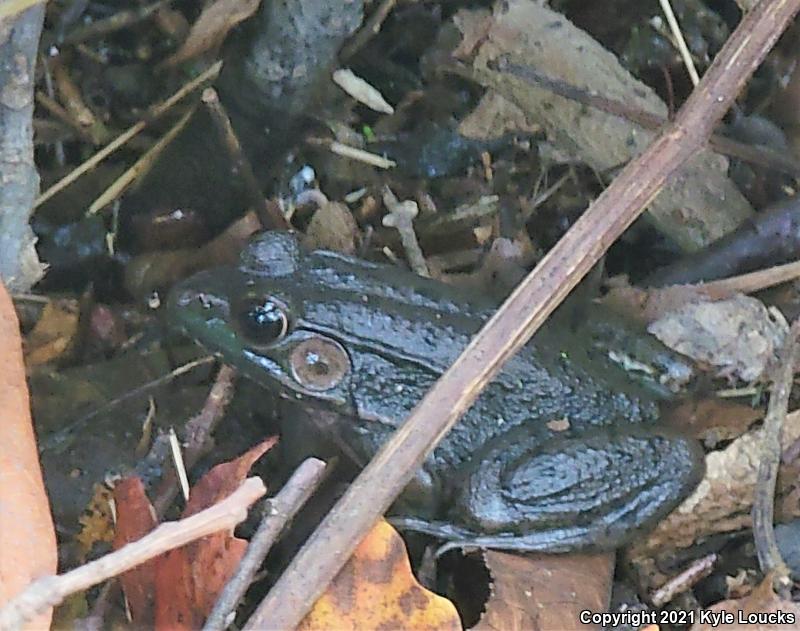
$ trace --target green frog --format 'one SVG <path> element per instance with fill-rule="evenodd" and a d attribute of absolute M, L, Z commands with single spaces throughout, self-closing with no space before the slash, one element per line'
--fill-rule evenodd
<path fill-rule="evenodd" d="M 566 551 L 578 548 L 611 549 L 624 544 L 638 530 L 654 525 L 693 489 L 703 474 L 703 454 L 697 442 L 654 425 L 659 413 L 657 398 L 682 370 L 655 339 L 636 334 L 634 348 L 650 347 L 657 362 L 623 359 L 624 351 L 598 352 L 600 337 L 618 342 L 626 336 L 608 334 L 607 323 L 598 328 L 605 333 L 592 340 L 561 319 L 548 324 L 508 362 L 464 416 L 433 451 L 403 495 L 401 526 L 442 537 L 456 544 L 518 550 Z M 201 272 L 178 285 L 167 300 L 171 319 L 178 327 L 259 384 L 304 406 L 356 463 L 363 465 L 404 420 L 417 402 L 461 352 L 494 311 L 495 305 L 442 283 L 387 266 L 327 251 L 304 252 L 291 232 L 265 232 L 246 248 L 238 265 Z M 641 386 L 643 377 L 652 383 L 649 389 Z"/>

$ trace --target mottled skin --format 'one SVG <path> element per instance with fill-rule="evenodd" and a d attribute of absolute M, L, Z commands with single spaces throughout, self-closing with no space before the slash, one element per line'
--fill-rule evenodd
<path fill-rule="evenodd" d="M 414 485 L 418 514 L 444 516 L 446 522 L 406 519 L 404 525 L 459 541 L 501 548 L 560 551 L 580 547 L 612 548 L 621 544 L 638 528 L 649 526 L 673 508 L 696 484 L 702 472 L 702 454 L 695 442 L 653 427 L 658 415 L 658 405 L 637 388 L 617 365 L 588 356 L 586 339 L 550 325 L 512 359 L 427 460 Z M 440 283 L 389 267 L 329 252 L 302 253 L 292 234 L 264 233 L 243 254 L 240 266 L 204 271 L 181 284 L 169 298 L 171 317 L 183 330 L 264 387 L 335 415 L 338 443 L 360 463 L 366 462 L 455 358 L 492 313 L 492 306 Z M 351 366 L 339 382 L 323 392 L 302 386 L 292 369 L 290 352 L 302 341 L 312 338 L 333 339 L 345 350 Z M 240 321 L 242 300 L 249 296 L 261 300 L 268 296 L 284 306 L 289 316 L 289 329 L 281 340 L 266 345 L 254 342 Z"/>

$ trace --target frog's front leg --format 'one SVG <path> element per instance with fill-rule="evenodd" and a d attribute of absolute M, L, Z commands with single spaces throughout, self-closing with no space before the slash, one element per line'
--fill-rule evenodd
<path fill-rule="evenodd" d="M 462 523 L 464 527 L 415 519 L 399 520 L 399 526 L 451 539 L 455 545 L 471 545 L 502 549 L 563 551 L 581 548 L 611 549 L 626 543 L 638 530 L 650 527 L 675 507 L 698 483 L 703 474 L 704 462 L 702 451 L 696 441 L 665 432 L 642 429 L 623 431 L 599 430 L 589 435 L 534 445 L 526 444 L 524 432 L 517 427 L 516 436 L 502 436 L 488 444 L 467 466 L 453 493 L 452 521 Z"/>

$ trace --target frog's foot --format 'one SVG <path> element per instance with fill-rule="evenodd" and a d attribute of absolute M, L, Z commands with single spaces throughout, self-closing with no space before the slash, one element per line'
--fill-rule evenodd
<path fill-rule="evenodd" d="M 471 545 L 519 550 L 561 551 L 578 548 L 611 549 L 624 544 L 640 530 L 651 527 L 677 505 L 696 485 L 702 477 L 704 462 L 702 451 L 696 441 L 666 432 L 634 428 L 628 431 L 598 430 L 590 435 L 553 441 L 537 446 L 536 441 L 519 440 L 500 442 L 489 446 L 478 461 L 472 462 L 465 481 L 456 491 L 451 518 L 466 525 L 474 536 L 462 536 L 455 531 L 448 538 Z M 438 527 L 427 531 L 435 534 L 445 532 Z"/>

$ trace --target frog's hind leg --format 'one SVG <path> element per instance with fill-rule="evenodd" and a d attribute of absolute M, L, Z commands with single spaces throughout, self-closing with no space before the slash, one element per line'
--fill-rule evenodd
<path fill-rule="evenodd" d="M 537 449 L 526 446 L 524 440 L 500 443 L 484 451 L 479 461 L 471 463 L 469 473 L 455 493 L 452 518 L 463 526 L 411 519 L 402 521 L 399 526 L 451 539 L 452 545 L 518 550 L 566 551 L 578 548 L 612 549 L 625 543 L 637 532 L 652 526 L 678 504 L 698 484 L 703 472 L 703 456 L 699 445 L 693 440 L 667 433 L 638 429 L 628 432 L 601 430 L 587 436 L 550 442 Z"/>

